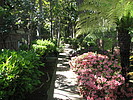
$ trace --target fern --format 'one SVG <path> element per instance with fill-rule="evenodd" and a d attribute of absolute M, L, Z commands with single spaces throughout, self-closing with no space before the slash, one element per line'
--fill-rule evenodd
<path fill-rule="evenodd" d="M 83 34 L 89 34 L 88 37 L 90 37 L 92 41 L 95 41 L 97 39 L 102 39 L 104 42 L 105 40 L 105 49 L 108 48 L 108 49 L 116 42 L 115 38 L 116 36 L 116 32 L 109 33 L 112 31 L 110 30 L 116 30 L 116 27 L 128 29 L 126 30 L 133 30 L 133 1 L 131 0 L 84 0 L 84 2 L 79 6 L 79 10 L 81 13 L 79 16 L 79 21 L 76 28 L 78 29 L 77 32 L 77 36 Z M 108 35 L 108 33 L 112 34 L 114 36 L 107 37 L 102 34 L 104 34 Z M 108 31 L 110 32 L 107 32 Z"/>
<path fill-rule="evenodd" d="M 77 26 L 78 30 L 79 29 L 81 30 L 77 32 L 80 33 L 78 32 L 82 33 L 86 33 L 84 32 L 88 33 L 88 31 L 93 30 L 99 30 L 103 29 L 100 27 L 105 27 L 109 29 L 111 27 L 115 25 L 116 28 L 116 24 L 117 20 L 116 19 L 120 20 L 124 17 L 122 16 L 129 16 L 128 13 L 130 13 L 130 16 L 133 16 L 133 4 L 132 0 L 84 0 L 84 1 L 79 8 L 80 12 L 82 12 L 79 17 L 80 17 L 80 20 Z M 129 24 L 130 23 L 126 21 L 126 23 L 127 23 Z M 129 26 L 131 26 L 130 24 Z"/>

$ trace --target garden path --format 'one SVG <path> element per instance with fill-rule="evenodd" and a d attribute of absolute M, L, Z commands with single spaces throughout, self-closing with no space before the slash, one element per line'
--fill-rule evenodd
<path fill-rule="evenodd" d="M 72 71 L 69 66 L 69 57 L 68 57 L 71 51 L 72 53 L 73 49 L 69 48 L 70 47 L 69 44 L 65 44 L 65 47 L 64 52 L 59 54 L 58 62 L 57 66 L 56 77 L 55 84 L 54 93 L 53 97 L 54 95 L 54 100 L 84 100 L 81 98 L 83 97 L 79 95 L 77 88 L 76 75 Z"/>

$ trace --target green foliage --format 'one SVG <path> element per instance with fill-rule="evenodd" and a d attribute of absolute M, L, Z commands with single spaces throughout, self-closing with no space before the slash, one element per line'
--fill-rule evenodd
<path fill-rule="evenodd" d="M 40 61 L 40 59 L 34 52 L 30 51 L 26 52 L 27 51 L 19 51 L 19 52 L 7 50 L 2 50 L 0 54 L 0 99 L 5 100 L 20 100 L 24 99 L 25 96 L 24 95 L 28 92 L 32 92 L 39 83 L 40 85 L 39 76 L 42 75 L 42 71 L 41 73 L 38 69 L 42 64 Z"/>
<path fill-rule="evenodd" d="M 84 3 L 82 5 L 81 10 L 85 12 L 81 14 L 81 21 L 84 22 L 86 22 L 81 25 L 87 28 L 89 25 L 93 25 L 90 27 L 97 28 L 97 26 L 100 27 L 107 26 L 107 24 L 109 25 L 112 21 L 116 22 L 115 19 L 117 17 L 123 16 L 123 14 L 125 11 L 125 4 L 127 7 L 127 2 L 125 2 L 125 0 L 122 3 L 121 0 L 114 0 L 113 2 L 105 0 L 99 0 L 101 1 L 97 0 L 93 1 L 94 0 L 84 0 Z M 98 23 L 100 24 L 95 24 Z M 128 1 L 130 0 L 126 0 Z M 123 9 L 120 9 L 121 8 Z M 92 23 L 89 23 L 90 22 Z M 86 25 L 88 26 L 85 26 Z"/>
<path fill-rule="evenodd" d="M 50 53 L 57 52 L 57 48 L 55 44 L 49 40 L 37 40 L 33 43 L 32 47 L 34 51 L 38 54 L 42 56 L 42 55 L 46 55 Z"/>
<path fill-rule="evenodd" d="M 52 38 L 56 37 L 56 39 L 60 41 L 59 37 L 64 36 L 68 37 L 72 33 L 75 31 L 74 28 L 76 24 L 77 14 L 78 14 L 77 11 L 76 4 L 75 0 L 33 0 L 12 0 L 14 1 L 8 0 L 4 0 L 3 3 L 2 7 L 0 7 L 0 14 L 2 22 L 2 24 L 0 28 L 0 34 L 5 35 L 7 35 L 11 33 L 20 33 L 20 31 L 17 31 L 22 29 L 24 33 L 30 34 L 31 37 L 36 38 L 36 36 L 47 38 Z M 57 34 L 60 33 L 60 36 Z M 51 33 L 51 34 L 48 33 L 52 32 Z M 59 27 L 60 25 L 60 29 Z M 51 30 L 50 28 L 51 26 Z M 28 44 L 30 44 L 29 42 Z M 30 37 L 29 38 L 30 40 Z"/>
<path fill-rule="evenodd" d="M 23 44 L 18 48 L 21 50 L 28 50 L 28 45 L 27 44 Z"/>
<path fill-rule="evenodd" d="M 54 39 L 50 42 L 53 42 L 55 45 L 56 49 L 57 50 L 53 51 L 58 53 L 59 52 L 63 52 L 64 48 L 64 37 L 61 37 L 61 44 L 59 46 L 57 42 L 59 41 L 56 39 Z"/>
<path fill-rule="evenodd" d="M 106 0 L 94 0 L 96 1 L 92 0 L 84 0 L 84 1 L 80 8 L 80 11 L 82 11 L 81 15 L 80 13 L 80 21 L 78 25 L 77 24 L 77 28 L 80 28 L 79 33 L 88 33 L 90 31 L 94 31 L 98 30 L 102 31 L 105 30 L 109 29 L 108 30 L 113 27 L 113 28 L 117 27 L 116 23 L 120 21 L 121 19 L 125 19 L 125 17 L 128 17 L 128 20 L 124 20 L 127 21 L 123 24 L 125 24 L 125 26 L 131 27 L 131 25 L 129 25 L 133 22 L 131 21 L 132 22 L 128 22 L 133 19 L 130 17 L 133 17 L 133 5 L 132 7 L 133 2 L 130 0 L 114 0 L 113 2 L 109 0 L 108 1 Z"/>
<path fill-rule="evenodd" d="M 76 21 L 78 17 L 78 14 L 75 0 L 51 0 L 50 5 L 51 5 L 50 8 L 51 8 L 50 11 L 50 17 L 49 21 L 50 20 L 52 19 L 51 23 L 51 27 L 52 27 L 51 31 L 53 31 L 53 35 L 52 33 L 51 36 L 56 36 L 56 38 L 58 42 L 59 45 L 60 37 L 62 37 L 62 36 L 66 38 L 70 36 L 74 32 L 74 28 L 76 24 Z"/>
<path fill-rule="evenodd" d="M 71 44 L 72 48 L 77 49 L 79 46 L 79 40 L 77 38 L 73 38 L 67 37 L 69 38 L 62 38 L 62 41 L 66 43 Z"/>
<path fill-rule="evenodd" d="M 84 0 L 84 2 L 80 5 L 79 10 L 81 13 L 79 17 L 79 22 L 77 26 L 78 29 L 77 34 L 79 35 L 84 34 L 88 34 L 87 37 L 89 43 L 96 43 L 96 39 L 100 39 L 100 40 L 104 41 L 104 49 L 107 49 L 105 50 L 112 48 L 112 47 L 116 41 L 117 43 L 116 36 L 117 38 L 116 31 L 119 29 L 125 29 L 131 31 L 133 28 L 132 23 L 133 25 L 133 10 L 132 6 L 133 2 L 130 0 L 114 0 L 113 2 L 109 0 Z"/>
<path fill-rule="evenodd" d="M 133 54 L 132 54 L 129 59 L 130 61 L 130 71 L 133 71 L 133 67 L 132 69 L 133 65 Z"/>
<path fill-rule="evenodd" d="M 115 43 L 119 41 L 116 40 L 116 34 L 117 36 L 116 31 L 112 30 L 110 31 L 100 32 L 90 33 L 85 37 L 84 41 L 86 41 L 88 45 L 94 44 L 96 46 L 97 45 L 96 42 L 99 38 L 100 39 L 105 42 L 104 43 L 103 45 L 105 50 L 108 50 L 112 48 L 112 45 L 113 47 Z"/>
<path fill-rule="evenodd" d="M 0 17 L 4 12 L 4 10 L 1 6 L 0 9 Z"/>
<path fill-rule="evenodd" d="M 45 27 L 44 27 L 46 23 L 45 24 L 45 20 L 46 16 L 49 16 L 45 12 L 43 13 L 39 11 L 38 0 L 16 0 L 10 1 L 12 0 L 5 0 L 7 1 L 2 1 L 4 2 L 3 6 L 3 10 L 1 6 L 0 10 L 0 15 L 2 14 L 2 20 L 5 20 L 2 22 L 2 26 L 0 27 L 0 31 L 2 31 L 4 33 L 8 33 L 8 34 L 12 31 L 13 31 L 17 30 L 21 28 L 27 31 L 30 30 L 35 30 L 37 28 L 38 22 L 40 25 L 39 20 L 40 22 L 40 19 L 43 24 L 42 23 L 42 28 L 45 29 Z M 44 5 L 45 6 L 43 6 L 45 10 L 43 11 L 48 11 L 49 8 Z M 45 17 L 41 17 L 40 18 L 40 14 L 43 14 L 41 15 Z M 1 12 L 2 11 L 4 10 L 4 13 L 2 13 Z"/>
<path fill-rule="evenodd" d="M 64 50 L 64 46 L 65 48 L 64 44 L 60 44 L 58 48 L 57 49 L 58 52 L 63 52 Z"/>

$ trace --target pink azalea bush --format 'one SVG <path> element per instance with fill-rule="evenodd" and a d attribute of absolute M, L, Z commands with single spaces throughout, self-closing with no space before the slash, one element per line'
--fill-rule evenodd
<path fill-rule="evenodd" d="M 119 90 L 120 85 L 122 87 L 125 81 L 124 77 L 120 74 L 121 70 L 121 68 L 119 65 L 117 60 L 113 59 L 113 57 L 109 58 L 108 56 L 94 53 L 92 52 L 87 52 L 89 53 L 84 53 L 84 54 L 77 57 L 73 57 L 70 62 L 70 65 L 71 67 L 78 76 L 78 82 L 80 93 L 88 100 L 117 100 L 118 96 L 118 95 L 125 94 L 126 94 L 124 90 L 124 89 Z M 127 94 L 128 97 L 133 96 L 133 95 L 131 92 Z"/>

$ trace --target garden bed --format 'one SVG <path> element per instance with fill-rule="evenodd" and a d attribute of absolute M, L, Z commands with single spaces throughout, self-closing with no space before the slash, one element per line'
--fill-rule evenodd
<path fill-rule="evenodd" d="M 57 66 L 57 63 L 58 57 L 46 57 L 44 60 L 45 66 L 40 68 L 39 70 L 42 72 L 44 72 L 44 76 L 43 74 L 40 79 L 41 80 L 41 84 L 35 89 L 35 91 L 30 94 L 28 94 L 26 100 L 51 100 L 51 99 L 53 96 L 54 86 L 55 74 Z"/>

